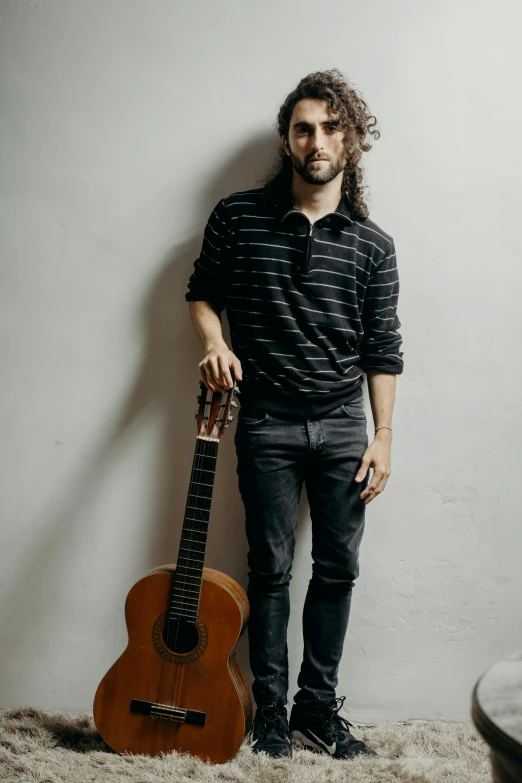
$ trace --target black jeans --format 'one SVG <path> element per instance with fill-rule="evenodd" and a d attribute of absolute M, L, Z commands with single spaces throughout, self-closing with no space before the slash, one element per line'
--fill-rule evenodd
<path fill-rule="evenodd" d="M 312 523 L 312 577 L 308 586 L 303 615 L 304 654 L 294 701 L 310 703 L 335 697 L 340 662 L 348 623 L 353 585 L 359 573 L 358 555 L 364 528 L 365 506 L 360 495 L 369 482 L 369 475 L 360 483 L 354 481 L 363 454 L 368 445 L 364 405 L 362 397 L 318 417 L 294 419 L 252 408 L 239 411 L 235 439 L 239 488 L 245 508 L 249 574 L 247 591 L 251 613 L 248 627 L 250 664 L 254 677 L 253 694 L 257 703 L 274 698 L 287 702 L 288 678 L 287 629 L 290 609 L 289 592 L 299 505 L 303 482 L 306 487 Z"/>

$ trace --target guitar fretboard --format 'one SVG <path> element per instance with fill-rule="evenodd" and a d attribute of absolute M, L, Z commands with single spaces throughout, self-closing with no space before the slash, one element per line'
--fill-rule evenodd
<path fill-rule="evenodd" d="M 211 441 L 198 437 L 197 439 L 177 562 L 177 568 L 172 580 L 169 613 L 171 619 L 181 617 L 191 622 L 196 622 L 198 609 L 210 511 L 214 482 L 219 441 Z"/>

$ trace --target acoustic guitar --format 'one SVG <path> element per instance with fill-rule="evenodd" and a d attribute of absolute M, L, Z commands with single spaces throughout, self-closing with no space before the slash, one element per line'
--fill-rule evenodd
<path fill-rule="evenodd" d="M 236 753 L 252 724 L 252 699 L 235 654 L 236 645 L 247 624 L 249 607 L 246 594 L 238 583 L 223 573 L 203 566 L 219 441 L 232 418 L 229 407 L 238 407 L 232 396 L 239 394 L 238 386 L 224 392 L 210 392 L 201 380 L 197 420 L 198 432 L 177 562 L 154 569 L 133 585 L 126 598 L 125 615 L 128 633 L 128 646 L 107 672 L 97 688 L 93 706 L 94 722 L 102 738 L 116 752 L 156 756 L 173 751 L 186 752 L 212 763 L 224 763 Z"/>

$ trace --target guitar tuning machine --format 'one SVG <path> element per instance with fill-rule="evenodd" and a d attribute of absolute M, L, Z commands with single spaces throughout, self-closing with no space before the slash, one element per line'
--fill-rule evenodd
<path fill-rule="evenodd" d="M 236 408 L 238 408 L 238 404 L 234 401 L 236 400 L 232 400 L 230 403 L 230 406 Z"/>
<path fill-rule="evenodd" d="M 227 420 L 228 423 L 232 422 L 234 420 L 234 416 L 230 415 L 228 415 Z"/>

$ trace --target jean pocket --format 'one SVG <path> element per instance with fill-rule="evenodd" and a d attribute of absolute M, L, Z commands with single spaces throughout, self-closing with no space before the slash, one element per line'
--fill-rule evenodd
<path fill-rule="evenodd" d="M 358 398 L 342 405 L 341 407 L 343 412 L 347 417 L 358 420 L 362 421 L 366 421 L 366 414 L 364 406 L 364 402 L 363 398 Z"/>

